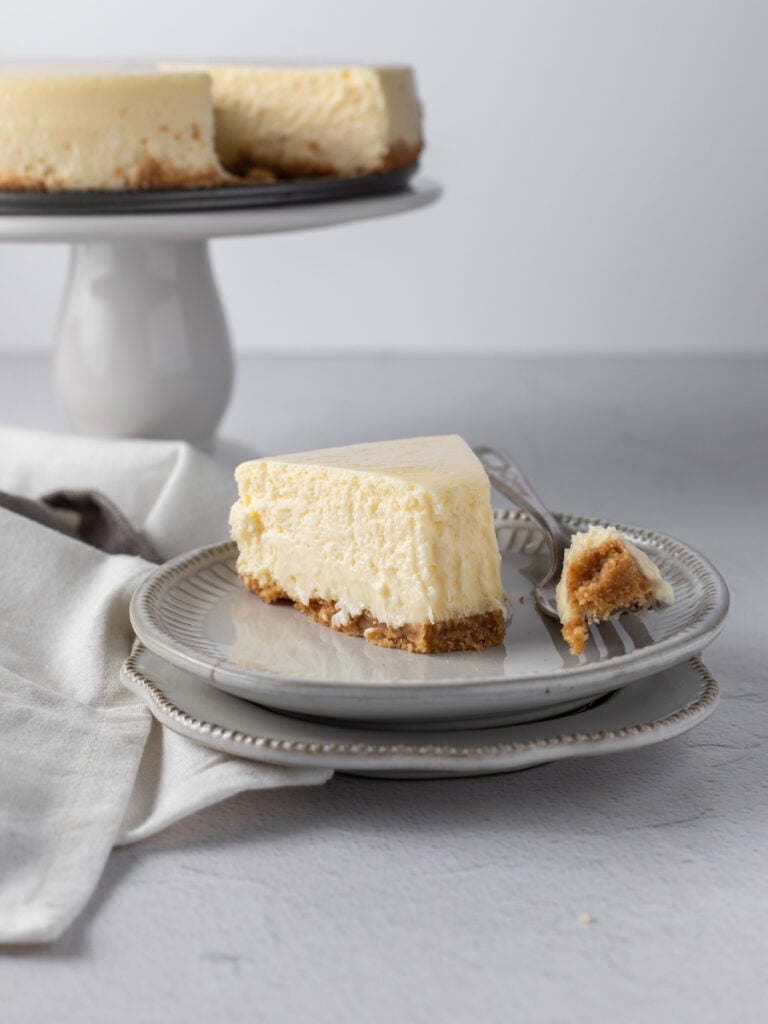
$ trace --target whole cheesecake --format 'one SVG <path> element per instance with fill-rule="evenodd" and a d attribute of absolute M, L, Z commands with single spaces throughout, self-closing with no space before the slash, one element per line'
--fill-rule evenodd
<path fill-rule="evenodd" d="M 459 436 L 435 436 L 349 446 L 260 459 L 241 464 L 235 472 L 240 496 L 230 512 L 230 527 L 239 549 L 237 569 L 246 586 L 266 602 L 286 600 L 321 624 L 382 646 L 420 653 L 481 649 L 502 642 L 505 629 L 505 605 L 500 574 L 500 555 L 494 531 L 489 482 L 481 463 Z"/>
<path fill-rule="evenodd" d="M 161 65 L 172 71 L 182 68 L 206 71 L 210 75 L 215 115 L 216 146 L 223 165 L 235 174 L 248 175 L 253 168 L 265 169 L 283 177 L 314 175 L 350 176 L 392 170 L 415 162 L 422 149 L 422 117 L 412 69 L 401 66 L 312 66 L 226 65 L 220 64 L 174 65 Z"/>
<path fill-rule="evenodd" d="M 220 185 L 229 179 L 214 149 L 214 121 L 209 78 L 201 72 L 162 73 L 156 70 L 120 69 L 104 70 L 89 66 L 50 65 L 46 67 L 21 65 L 0 67 L 0 189 L 19 191 L 154 189 Z"/>
<path fill-rule="evenodd" d="M 614 528 L 594 525 L 586 531 L 575 533 L 565 554 L 562 574 L 556 589 L 557 610 L 562 624 L 562 634 L 573 654 L 578 655 L 584 652 L 589 635 L 588 624 L 601 622 L 623 613 L 657 610 L 670 605 L 674 599 L 674 590 L 651 559 Z"/>
<path fill-rule="evenodd" d="M 411 69 L 404 67 L 275 67 L 263 65 L 73 64 L 63 62 L 44 65 L 0 65 L 0 190 L 20 191 L 158 189 L 198 187 L 319 175 L 344 177 L 396 169 L 414 162 L 422 149 L 421 112 Z"/>

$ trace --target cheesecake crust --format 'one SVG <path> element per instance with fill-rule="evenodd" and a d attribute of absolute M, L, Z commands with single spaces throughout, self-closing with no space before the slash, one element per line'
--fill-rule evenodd
<path fill-rule="evenodd" d="M 330 161 L 311 155 L 319 149 L 315 143 L 308 143 L 307 147 L 310 152 L 305 159 L 280 160 L 270 161 L 261 154 L 254 154 L 247 150 L 241 150 L 235 159 L 227 162 L 226 169 L 238 177 L 249 179 L 255 174 L 259 176 L 255 180 L 298 179 L 320 177 L 349 178 L 372 173 L 384 173 L 408 166 L 417 160 L 423 147 L 421 143 L 415 144 L 396 139 L 388 148 L 376 165 L 361 167 L 352 172 L 343 172 Z M 270 174 L 272 178 L 261 178 L 265 174 Z"/>
<path fill-rule="evenodd" d="M 149 156 L 126 174 L 127 183 L 125 187 L 143 190 L 191 188 L 219 186 L 225 183 L 221 171 L 213 164 L 202 170 L 190 171 L 171 164 L 164 164 Z"/>
<path fill-rule="evenodd" d="M 79 191 L 119 191 L 197 188 L 219 186 L 228 183 L 218 168 L 214 165 L 202 170 L 190 171 L 171 164 L 164 164 L 152 157 L 147 157 L 135 166 L 119 167 L 114 169 L 115 183 L 109 187 L 77 186 L 65 185 L 63 181 L 52 176 L 45 179 L 15 175 L 0 175 L 0 190 L 18 192 Z"/>
<path fill-rule="evenodd" d="M 329 600 L 313 599 L 307 604 L 293 599 L 281 589 L 273 585 L 263 586 L 253 577 L 241 574 L 244 585 L 266 603 L 287 602 L 316 622 L 352 636 L 359 636 L 379 646 L 401 649 L 413 653 L 442 653 L 466 650 L 479 650 L 502 643 L 506 631 L 503 611 L 495 610 L 442 622 L 409 623 L 397 628 L 381 622 L 368 611 L 352 617 L 345 625 L 332 625 L 331 619 L 337 612 L 336 603 Z"/>
<path fill-rule="evenodd" d="M 416 162 L 423 150 L 423 143 L 409 143 L 399 139 L 392 142 L 388 148 L 381 167 L 376 169 L 384 172 L 391 171 L 404 167 Z"/>
<path fill-rule="evenodd" d="M 52 189 L 56 189 L 62 187 L 53 182 L 47 183 L 39 179 L 13 174 L 0 174 L 0 191 L 21 192 L 46 192 Z"/>

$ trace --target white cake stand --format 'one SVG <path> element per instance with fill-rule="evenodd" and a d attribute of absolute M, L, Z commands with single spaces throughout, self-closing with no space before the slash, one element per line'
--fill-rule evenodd
<path fill-rule="evenodd" d="M 233 378 L 232 350 L 224 311 L 210 267 L 207 242 L 210 238 L 276 233 L 335 225 L 418 209 L 433 202 L 441 193 L 437 184 L 422 180 L 397 193 L 319 202 L 237 209 L 108 214 L 96 213 L 41 213 L 0 215 L 0 241 L 69 242 L 72 246 L 70 268 L 58 325 L 54 362 L 55 391 L 75 431 L 99 435 L 207 440 L 214 434 L 229 401 Z M 254 306 L 258 305 L 258 275 L 254 275 Z"/>

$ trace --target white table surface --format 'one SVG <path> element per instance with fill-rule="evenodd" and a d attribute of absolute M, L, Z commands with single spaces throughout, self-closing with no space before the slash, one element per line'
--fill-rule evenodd
<path fill-rule="evenodd" d="M 54 947 L 0 956 L 0 1018 L 5 1022 L 161 1021 L 390 1022 L 763 1022 L 768 1020 L 768 871 L 768 802 L 765 539 L 768 499 L 768 359 L 392 359 L 241 359 L 235 395 L 221 432 L 254 454 L 421 433 L 451 432 L 511 450 L 553 508 L 635 523 L 678 536 L 707 555 L 725 575 L 733 602 L 726 628 L 704 656 L 722 689 L 721 706 L 700 728 L 662 745 L 601 758 L 560 763 L 517 774 L 441 782 L 376 781 L 337 776 L 324 788 L 247 794 L 186 820 L 153 839 L 115 851 L 87 912 Z M 0 419 L 17 425 L 66 430 L 54 402 L 45 358 L 0 359 Z M 219 452 L 235 458 L 234 445 L 220 444 Z"/>

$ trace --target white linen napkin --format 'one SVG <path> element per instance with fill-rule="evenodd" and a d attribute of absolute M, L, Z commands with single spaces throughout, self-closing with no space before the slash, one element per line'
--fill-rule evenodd
<path fill-rule="evenodd" d="M 143 703 L 120 684 L 119 671 L 133 640 L 127 609 L 133 589 L 152 566 L 139 557 L 108 554 L 0 507 L 0 943 L 29 943 L 54 941 L 80 913 L 95 888 L 113 844 L 139 840 L 196 811 L 243 790 L 324 783 L 329 771 L 272 766 L 217 753 L 159 726 Z M 0 427 L 0 490 L 32 498 L 60 488 L 98 489 L 115 503 L 164 558 L 227 538 L 227 511 L 234 497 L 231 471 L 185 443 L 81 438 Z"/>

